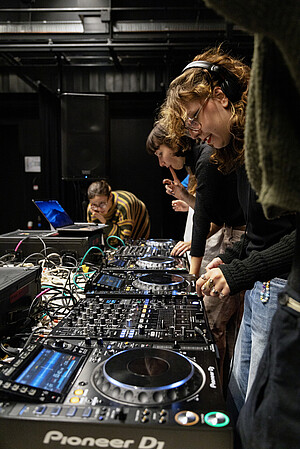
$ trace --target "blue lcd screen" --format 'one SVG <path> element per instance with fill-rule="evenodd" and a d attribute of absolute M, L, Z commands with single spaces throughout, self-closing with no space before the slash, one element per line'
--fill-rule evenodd
<path fill-rule="evenodd" d="M 34 202 L 36 205 L 44 215 L 46 219 L 55 229 L 59 227 L 63 227 L 74 224 L 72 220 L 63 208 L 56 200 L 52 200 L 44 201 L 38 200 Z"/>
<path fill-rule="evenodd" d="M 111 275 L 103 274 L 102 274 L 98 282 L 98 284 L 105 286 L 107 286 L 113 288 L 119 288 L 121 285 L 123 281 L 119 278 Z"/>
<path fill-rule="evenodd" d="M 25 369 L 15 380 L 17 382 L 25 385 L 58 393 L 62 392 L 66 384 L 76 370 L 81 358 L 80 356 L 71 354 L 64 353 L 50 349 L 43 348 Z"/>

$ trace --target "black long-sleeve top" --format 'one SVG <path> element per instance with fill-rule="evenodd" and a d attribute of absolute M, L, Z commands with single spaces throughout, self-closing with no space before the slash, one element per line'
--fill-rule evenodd
<path fill-rule="evenodd" d="M 224 275 L 230 289 L 230 294 L 234 294 L 240 291 L 247 289 L 252 288 L 256 281 L 267 281 L 275 277 L 286 278 L 291 268 L 295 246 L 296 234 L 296 215 L 287 215 L 271 220 L 266 219 L 261 205 L 257 200 L 257 196 L 250 186 L 244 166 L 237 169 L 237 184 L 239 199 L 241 205 L 246 219 L 246 235 L 231 248 L 227 248 L 224 254 L 219 255 L 225 264 L 219 266 Z"/>
<path fill-rule="evenodd" d="M 217 165 L 211 162 L 210 157 L 213 152 L 212 148 L 206 144 L 200 143 L 194 145 L 191 150 L 186 153 L 186 158 L 185 163 L 196 176 L 197 182 L 196 198 L 194 212 L 191 251 L 191 256 L 200 257 L 204 255 L 206 241 L 210 228 L 211 222 L 222 227 L 225 224 L 232 227 L 238 227 L 245 224 L 244 215 L 239 203 L 237 192 L 236 177 L 235 173 L 224 175 L 217 169 Z"/>

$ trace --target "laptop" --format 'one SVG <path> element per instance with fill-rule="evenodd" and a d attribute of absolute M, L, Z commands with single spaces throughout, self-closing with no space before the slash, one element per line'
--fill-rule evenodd
<path fill-rule="evenodd" d="M 107 226 L 104 224 L 90 223 L 86 222 L 82 223 L 78 222 L 74 223 L 70 217 L 57 200 L 32 200 L 42 214 L 50 225 L 51 230 L 55 230 L 57 232 L 61 235 L 88 235 L 92 233 L 98 232 Z"/>

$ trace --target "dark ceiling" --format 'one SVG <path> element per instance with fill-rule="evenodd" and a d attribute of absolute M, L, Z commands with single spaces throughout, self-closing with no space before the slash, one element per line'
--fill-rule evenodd
<path fill-rule="evenodd" d="M 222 42 L 239 55 L 251 59 L 253 44 L 252 38 L 238 27 L 231 24 L 206 7 L 202 0 L 152 0 L 148 2 L 139 0 L 1 0 L 0 13 L 0 67 L 41 67 L 57 65 L 80 66 L 114 66 L 118 69 L 134 65 L 141 65 L 145 66 L 167 64 L 175 58 L 187 61 L 196 54 L 198 50 Z"/>

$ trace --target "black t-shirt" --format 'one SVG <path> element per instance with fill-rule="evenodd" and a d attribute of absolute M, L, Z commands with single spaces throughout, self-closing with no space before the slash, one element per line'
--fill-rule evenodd
<path fill-rule="evenodd" d="M 202 257 L 204 254 L 206 241 L 210 228 L 210 223 L 212 222 L 220 226 L 224 224 L 234 227 L 241 226 L 245 224 L 244 216 L 238 200 L 236 173 L 234 172 L 224 176 L 218 169 L 217 165 L 211 162 L 210 158 L 213 152 L 212 148 L 206 144 L 200 143 L 194 145 L 191 150 L 187 152 L 185 162 L 196 176 L 197 182 L 196 198 L 193 221 L 193 225 L 191 255 L 197 257 Z"/>

